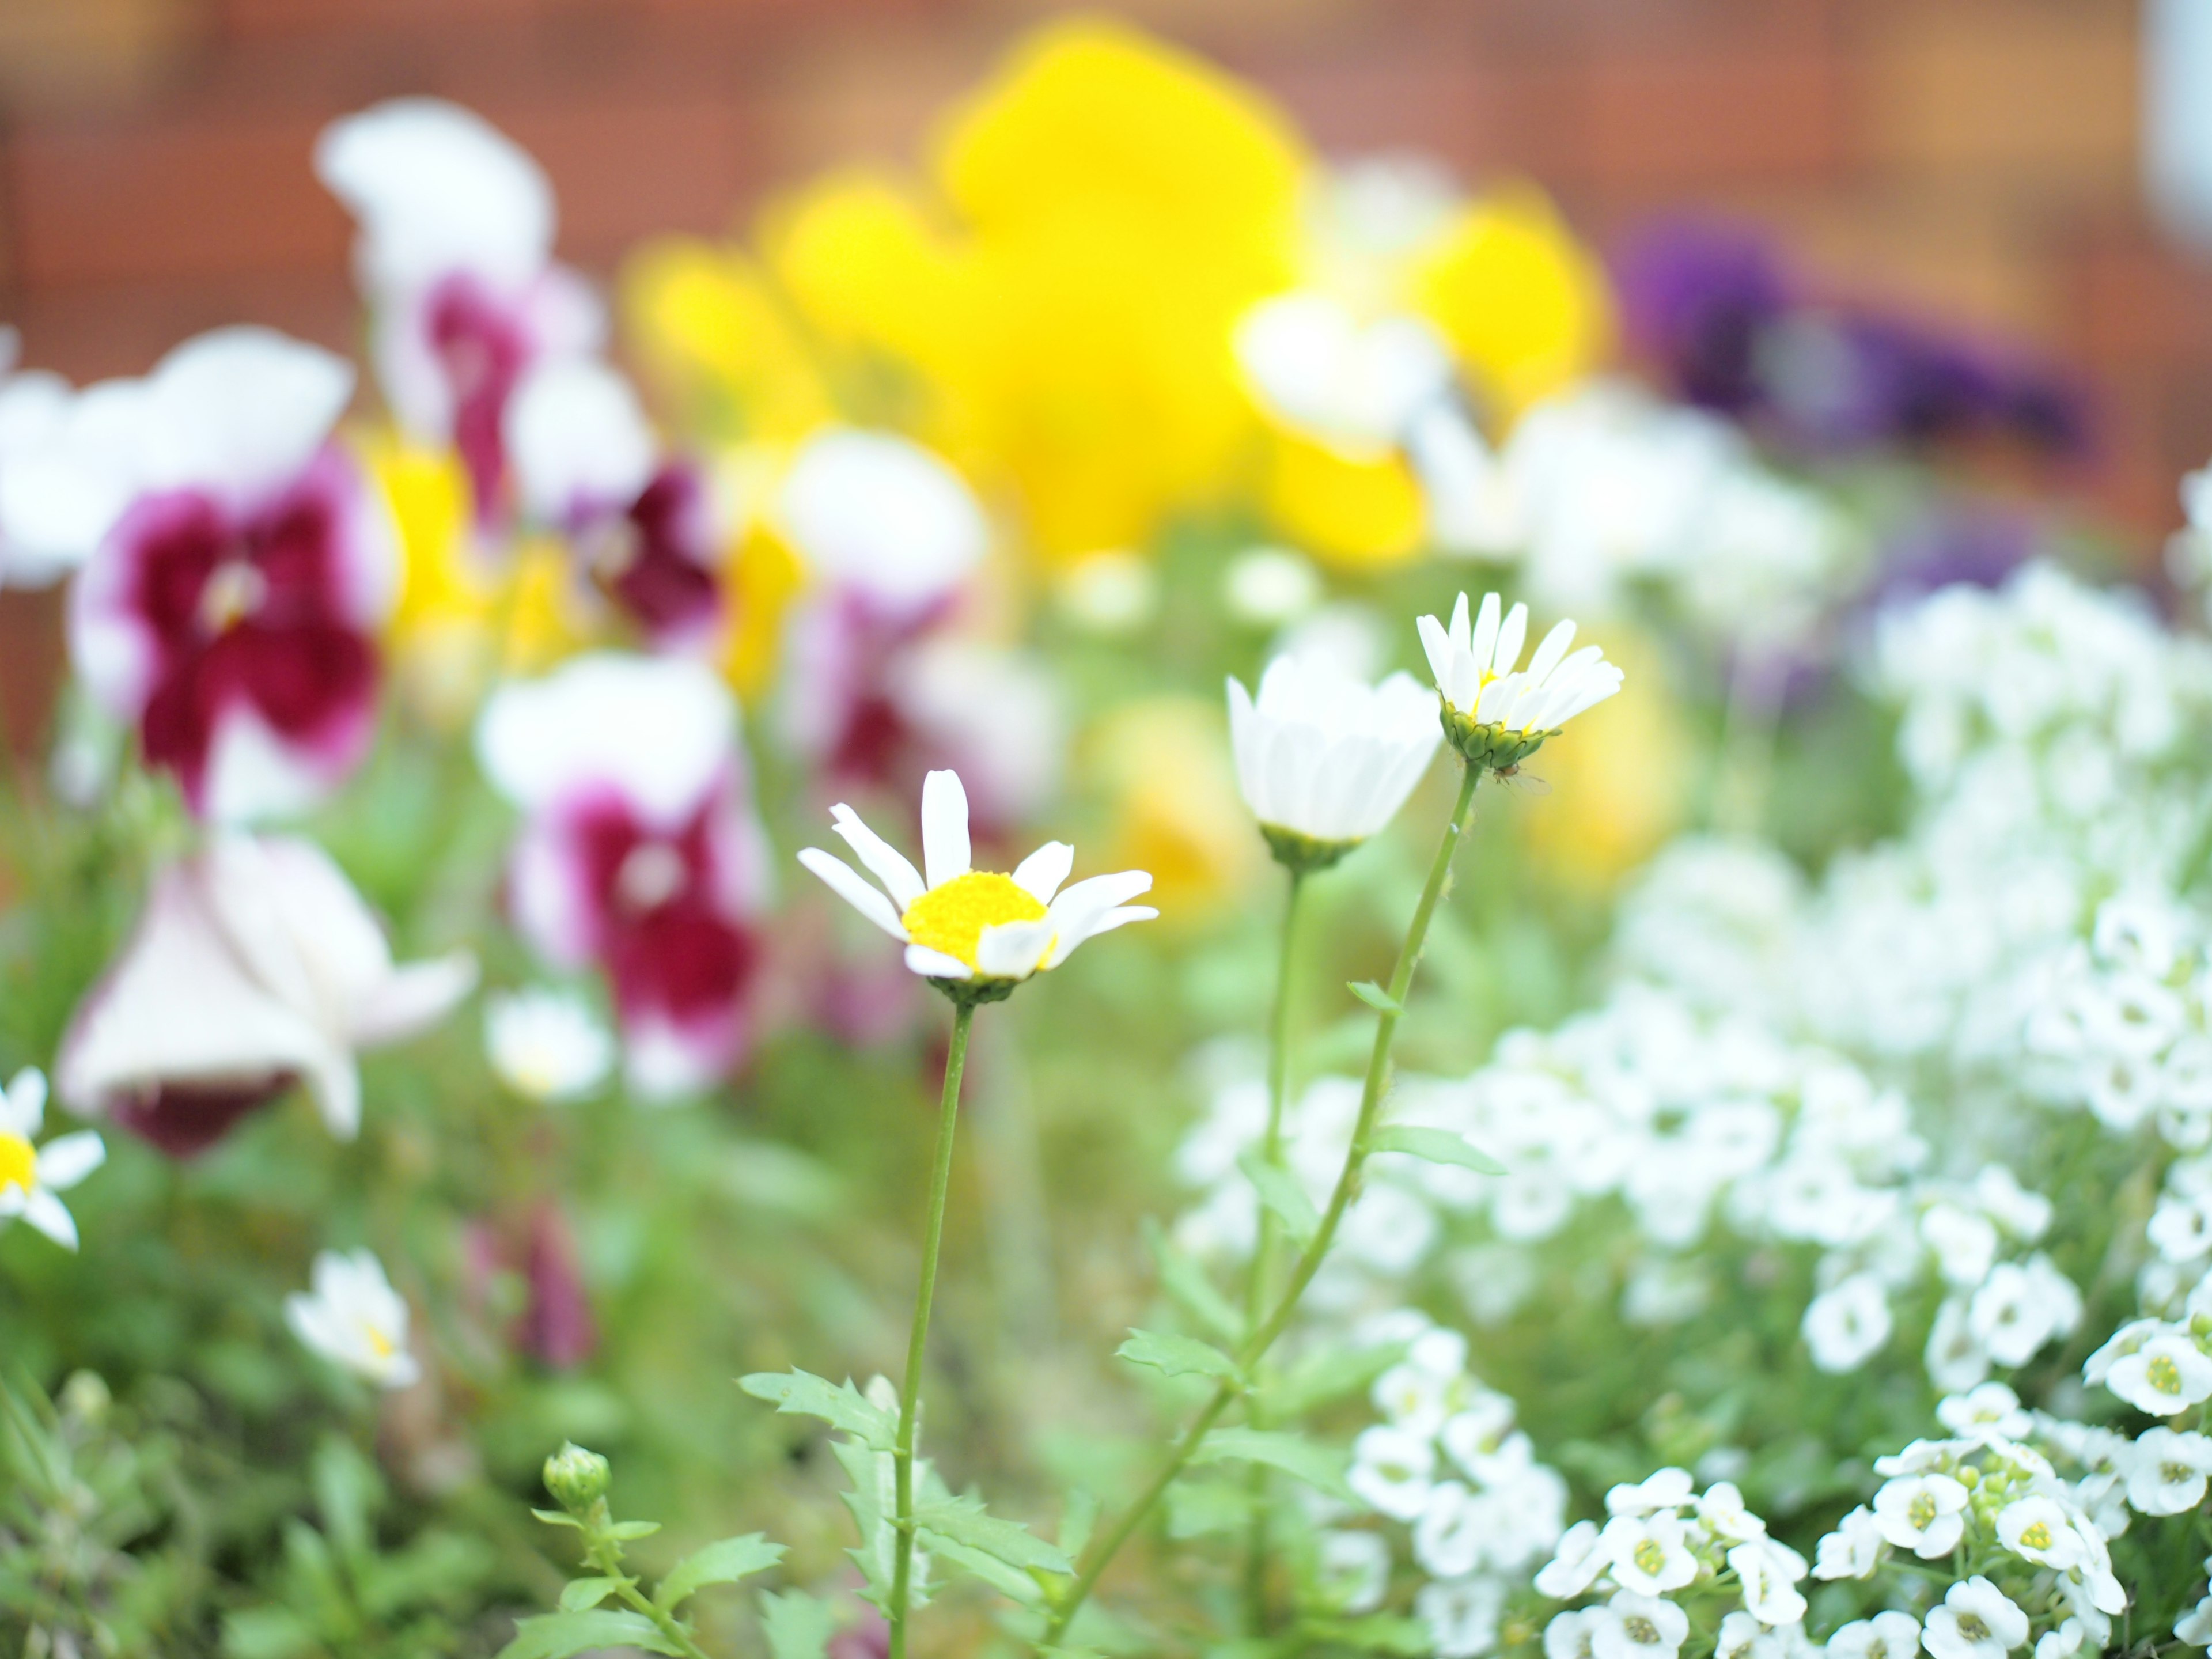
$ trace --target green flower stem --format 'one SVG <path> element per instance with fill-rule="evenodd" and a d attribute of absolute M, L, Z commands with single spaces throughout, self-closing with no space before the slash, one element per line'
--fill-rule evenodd
<path fill-rule="evenodd" d="M 1401 1014 L 1383 1011 L 1380 1015 L 1355 1128 L 1340 1175 L 1314 1237 L 1297 1259 L 1288 1282 L 1267 1321 L 1249 1334 L 1236 1357 L 1239 1371 L 1248 1375 L 1280 1335 L 1333 1243 L 1337 1229 L 1360 1183 L 1389 1073 L 1389 1056 Z M 1236 1381 L 1224 1380 L 1174 1448 L 1158 1474 L 1116 1524 L 1088 1550 L 1075 1583 L 1058 1604 L 1044 1632 L 1041 1646 L 1054 1647 L 1113 1558 L 1188 1462 L 1203 1437 L 1242 1389 Z M 1395 963 L 1388 989 L 1390 1000 L 1401 1008 L 1468 818 L 1483 769 L 1470 763 L 1464 769 L 1461 789 Z"/>
<path fill-rule="evenodd" d="M 896 1505 L 894 1571 L 889 1612 L 889 1659 L 905 1659 L 907 1616 L 915 1540 L 913 1468 L 927 1331 L 939 1266 L 942 1230 L 955 1140 L 960 1087 L 975 1002 L 958 1001 L 945 1065 L 920 1282 L 910 1335 L 894 1458 Z"/>
<path fill-rule="evenodd" d="M 1288 1093 L 1290 993 L 1296 926 L 1307 871 L 1292 865 L 1283 923 L 1279 968 L 1269 1036 L 1267 1085 L 1268 1117 L 1261 1146 L 1261 1158 L 1271 1166 L 1280 1163 L 1283 1121 Z M 1267 1618 L 1266 1574 L 1269 1527 L 1265 1499 L 1268 1477 L 1265 1467 L 1255 1463 L 1247 1480 L 1254 1506 L 1248 1537 L 1243 1589 L 1247 1635 L 1263 1635 Z M 1277 1225 L 1273 1212 L 1261 1206 L 1255 1243 L 1246 1285 L 1245 1321 L 1247 1332 L 1256 1329 L 1264 1313 L 1275 1252 Z M 1255 1426 L 1262 1426 L 1256 1407 L 1249 1411 Z"/>
<path fill-rule="evenodd" d="M 587 1546 L 586 1553 L 589 1563 L 613 1583 L 617 1599 L 649 1620 L 686 1659 L 711 1659 L 693 1638 L 687 1628 L 670 1613 L 656 1605 L 639 1590 L 636 1581 L 622 1566 L 619 1545 L 601 1529 Z M 611 1523 L 604 1498 L 594 1507 L 602 1526 Z"/>

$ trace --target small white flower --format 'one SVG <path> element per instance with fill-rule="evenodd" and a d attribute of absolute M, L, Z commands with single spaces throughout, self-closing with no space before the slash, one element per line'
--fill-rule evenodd
<path fill-rule="evenodd" d="M 1848 1277 L 1813 1299 L 1807 1308 L 1801 1328 L 1816 1369 L 1833 1375 L 1856 1370 L 1887 1343 L 1894 1325 L 1881 1279 L 1870 1272 L 1861 1272 Z"/>
<path fill-rule="evenodd" d="M 1607 1514 L 1614 1516 L 1642 1516 L 1662 1510 L 1675 1510 L 1692 1501 L 1694 1485 L 1688 1470 L 1671 1467 L 1660 1469 L 1638 1484 L 1617 1483 L 1606 1495 Z"/>
<path fill-rule="evenodd" d="M 590 1095 L 607 1077 L 614 1060 L 614 1039 L 585 999 L 573 993 L 542 988 L 490 995 L 485 1001 L 486 1052 L 495 1072 L 514 1091 L 529 1099 L 549 1102 L 570 1101 Z"/>
<path fill-rule="evenodd" d="M 1491 1578 L 1474 1578 L 1452 1582 L 1433 1582 L 1425 1586 L 1415 1598 L 1414 1612 L 1427 1629 L 1438 1659 L 1473 1659 L 1489 1653 L 1497 1646 L 1498 1629 L 1504 1598 L 1504 1585 Z"/>
<path fill-rule="evenodd" d="M 2148 1415 L 2172 1415 L 2212 1396 L 2212 1363 L 2185 1334 L 2162 1334 L 2152 1337 L 2139 1347 L 2112 1360 L 2106 1370 L 2105 1384 L 2112 1392 Z"/>
<path fill-rule="evenodd" d="M 1535 1576 L 1534 1587 L 1539 1593 L 1553 1600 L 1569 1600 L 1584 1592 L 1605 1571 L 1610 1560 L 1596 1523 L 1586 1519 L 1576 1522 L 1560 1537 L 1553 1559 Z"/>
<path fill-rule="evenodd" d="M 1683 1610 L 1672 1602 L 1658 1597 L 1625 1591 L 1617 1593 L 1602 1610 L 1602 1617 L 1591 1632 L 1591 1647 L 1594 1659 L 1674 1659 L 1688 1632 L 1688 1620 Z"/>
<path fill-rule="evenodd" d="M 1419 630 L 1437 687 L 1450 712 L 1468 722 L 1514 737 L 1534 737 L 1557 730 L 1573 717 L 1620 691 L 1623 673 L 1595 646 L 1569 653 L 1576 629 L 1572 622 L 1559 622 L 1539 645 L 1524 671 L 1517 667 L 1527 632 L 1527 606 L 1517 604 L 1501 618 L 1501 599 L 1494 593 L 1485 596 L 1479 618 L 1471 623 L 1468 598 L 1460 594 L 1448 628 L 1432 615 L 1419 618 Z"/>
<path fill-rule="evenodd" d="M 1436 1453 L 1430 1437 L 1378 1425 L 1364 1431 L 1354 1443 L 1352 1461 L 1346 1480 L 1354 1492 L 1377 1511 L 1395 1520 L 1410 1522 L 1422 1515 L 1431 1489 Z"/>
<path fill-rule="evenodd" d="M 927 774 L 921 802 L 926 878 L 842 803 L 831 811 L 836 830 L 884 886 L 873 887 L 848 864 L 817 848 L 804 849 L 799 860 L 870 921 L 907 945 L 906 965 L 917 975 L 940 980 L 1017 981 L 1057 966 L 1086 940 L 1132 921 L 1154 918 L 1158 911 L 1127 902 L 1151 889 L 1152 877 L 1142 871 L 1097 876 L 1063 889 L 1074 854 L 1066 842 L 1048 842 L 1024 860 L 1011 876 L 971 869 L 968 801 L 957 774 L 947 770 Z"/>
<path fill-rule="evenodd" d="M 2212 1646 L 2212 1594 L 2209 1594 L 2174 1625 L 2173 1632 L 2177 1639 L 2187 1645 L 2200 1648 Z"/>
<path fill-rule="evenodd" d="M 1840 1627 L 1830 1637 L 1826 1650 L 1836 1659 L 1914 1659 L 1920 1647 L 1920 1626 L 1911 1614 L 1890 1610 L 1875 1615 L 1873 1619 L 1855 1620 Z"/>
<path fill-rule="evenodd" d="M 2003 1382 L 1985 1382 L 1965 1393 L 1948 1395 L 1937 1404 L 1938 1420 L 1959 1436 L 1983 1442 L 1993 1437 L 2016 1441 L 2027 1436 L 2033 1427 L 2033 1417 L 2021 1407 L 2017 1394 Z"/>
<path fill-rule="evenodd" d="M 1997 1534 L 2004 1545 L 2014 1553 L 2036 1565 L 2062 1570 L 2075 1566 L 2085 1558 L 2084 1543 L 2066 1512 L 2049 1497 L 2030 1496 L 2007 1504 L 1996 1516 Z"/>
<path fill-rule="evenodd" d="M 1414 1527 L 1413 1543 L 1415 1558 L 1425 1571 L 1439 1579 L 1456 1579 L 1473 1572 L 1481 1563 L 1498 1527 L 1493 1504 L 1457 1480 L 1444 1480 L 1432 1486 Z"/>
<path fill-rule="evenodd" d="M 1319 1576 L 1322 1593 L 1336 1608 L 1347 1614 L 1365 1613 L 1379 1605 L 1388 1588 L 1390 1564 L 1389 1544 L 1379 1533 L 1368 1530 L 1329 1530 L 1318 1534 Z"/>
<path fill-rule="evenodd" d="M 2212 1252 L 2212 1194 L 2169 1195 L 2160 1203 L 2148 1224 L 2147 1235 L 2150 1243 L 2168 1261 L 2190 1262 Z"/>
<path fill-rule="evenodd" d="M 1512 1427 L 1515 1409 L 1510 1400 L 1493 1391 L 1478 1389 L 1444 1421 L 1437 1436 L 1445 1452 L 1459 1466 L 1482 1479 L 1481 1464 L 1502 1449 Z"/>
<path fill-rule="evenodd" d="M 1814 1576 L 1825 1581 L 1846 1578 L 1863 1579 L 1871 1576 L 1881 1560 L 1887 1540 L 1873 1512 L 1862 1504 L 1842 1518 L 1836 1530 L 1824 1536 L 1818 1545 Z"/>
<path fill-rule="evenodd" d="M 2197 1432 L 2178 1432 L 2160 1425 L 2147 1431 L 2136 1441 L 2126 1487 L 2128 1504 L 2142 1514 L 2156 1516 L 2175 1515 L 2196 1509 L 2204 1498 L 2212 1466 L 2212 1438 Z"/>
<path fill-rule="evenodd" d="M 1967 1487 L 1948 1474 L 1929 1473 L 1890 1479 L 1875 1493 L 1872 1513 L 1883 1538 L 1894 1547 L 1911 1549 L 1923 1559 L 1932 1559 L 1951 1552 L 1963 1534 L 1962 1513 L 1969 1498 Z"/>
<path fill-rule="evenodd" d="M 2070 1659 L 2081 1650 L 2086 1642 L 2087 1633 L 2079 1620 L 2069 1618 L 2039 1638 L 2034 1648 L 2034 1659 Z"/>
<path fill-rule="evenodd" d="M 1977 1576 L 1967 1581 L 1953 1584 L 1942 1604 L 1929 1612 L 1922 1635 L 1923 1644 L 1933 1659 L 1996 1659 L 2025 1643 L 2030 1632 L 2027 1616 L 1986 1577 Z"/>
<path fill-rule="evenodd" d="M 1696 1503 L 1697 1517 L 1718 1538 L 1740 1542 L 1766 1537 L 1767 1529 L 1764 1520 L 1747 1509 L 1740 1489 L 1731 1482 L 1714 1483 Z"/>
<path fill-rule="evenodd" d="M 1996 1267 L 1972 1298 L 1967 1315 L 1968 1327 L 1994 1361 L 2005 1365 L 2023 1364 L 2050 1340 L 2071 1330 L 2080 1319 L 2081 1306 L 2078 1290 L 2040 1254 L 2024 1263 L 2005 1262 Z"/>
<path fill-rule="evenodd" d="M 1547 1659 L 1594 1659 L 1592 1638 L 1595 1629 L 1606 1620 L 1603 1608 L 1568 1610 L 1557 1615 L 1547 1625 L 1542 1643 Z"/>
<path fill-rule="evenodd" d="M 1639 1595 L 1656 1596 L 1689 1583 L 1698 1575 L 1698 1563 L 1688 1547 L 1685 1528 L 1680 1518 L 1668 1510 L 1646 1515 L 1617 1515 L 1605 1525 L 1601 1540 L 1613 1577 L 1626 1589 Z"/>
<path fill-rule="evenodd" d="M 1278 657 L 1266 666 L 1255 698 L 1234 678 L 1227 683 L 1231 736 L 1240 791 L 1264 830 L 1286 832 L 1333 850 L 1346 850 L 1379 832 L 1395 816 L 1428 766 L 1443 737 L 1432 698 L 1409 675 L 1396 672 L 1372 689 L 1318 654 Z"/>
<path fill-rule="evenodd" d="M 312 1270 L 312 1293 L 294 1293 L 286 1298 L 285 1313 L 288 1323 L 302 1343 L 322 1357 L 385 1389 L 401 1389 L 412 1385 L 420 1377 L 420 1366 L 407 1347 L 409 1315 L 405 1302 L 391 1285 L 377 1257 L 366 1249 L 349 1254 L 326 1250 L 318 1254 Z"/>
<path fill-rule="evenodd" d="M 1913 1440 L 1898 1452 L 1875 1459 L 1875 1472 L 1886 1477 L 1918 1474 L 1944 1468 L 1973 1449 L 1977 1442 L 1963 1439 L 1922 1439 Z"/>
<path fill-rule="evenodd" d="M 1962 1287 L 1978 1286 L 1994 1264 L 2000 1241 L 1996 1225 L 1985 1216 L 1948 1203 L 1940 1202 L 1931 1205 L 1920 1218 L 1920 1235 L 1936 1256 L 1939 1270 L 1948 1283 Z"/>
<path fill-rule="evenodd" d="M 1802 1620 L 1808 1608 L 1805 1597 L 1793 1587 L 1807 1575 L 1807 1564 L 1799 1553 L 1771 1539 L 1757 1538 L 1737 1545 L 1727 1553 L 1728 1564 L 1737 1574 L 1746 1608 L 1762 1623 L 1771 1627 L 1795 1625 Z"/>
<path fill-rule="evenodd" d="M 1756 1618 L 1746 1611 L 1735 1610 L 1723 1616 L 1717 1632 L 1714 1659 L 1756 1659 L 1761 1640 L 1767 1634 L 1767 1628 Z"/>
<path fill-rule="evenodd" d="M 76 1250 L 79 1243 L 74 1218 L 57 1194 L 74 1187 L 105 1162 L 105 1144 L 98 1133 L 88 1130 L 62 1135 L 40 1146 L 33 1146 L 42 1127 L 47 1086 L 46 1077 L 33 1067 L 19 1072 L 0 1096 L 0 1225 L 19 1217 L 63 1248 Z"/>

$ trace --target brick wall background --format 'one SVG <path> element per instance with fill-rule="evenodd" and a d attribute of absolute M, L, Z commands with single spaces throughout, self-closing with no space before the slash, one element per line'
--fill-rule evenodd
<path fill-rule="evenodd" d="M 1702 203 L 1770 223 L 1831 287 L 2019 334 L 2081 368 L 2095 389 L 2106 448 L 2081 486 L 2148 545 L 2175 519 L 2174 480 L 2212 453 L 2212 264 L 2164 243 L 2144 215 L 2137 179 L 2136 9 L 2130 0 L 1146 0 L 1116 9 L 1206 52 L 1277 93 L 1328 149 L 1426 148 L 1473 179 L 1507 170 L 1533 174 L 1601 240 L 1656 209 Z M 1002 43 L 1048 9 L 1030 0 L 0 0 L 0 315 L 22 325 L 31 360 L 80 377 L 138 370 L 187 331 L 249 317 L 341 345 L 353 325 L 343 217 L 310 176 L 309 142 L 326 118 L 386 94 L 428 90 L 475 104 L 538 154 L 560 188 L 566 257 L 601 271 L 644 233 L 727 227 L 767 186 L 836 159 L 908 155 L 932 109 L 975 79 Z"/>

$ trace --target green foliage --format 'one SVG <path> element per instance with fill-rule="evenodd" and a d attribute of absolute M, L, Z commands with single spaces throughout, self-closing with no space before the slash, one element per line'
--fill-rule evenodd
<path fill-rule="evenodd" d="M 1133 1329 L 1130 1338 L 1116 1350 L 1117 1357 L 1134 1364 L 1155 1369 L 1170 1376 L 1203 1375 L 1231 1381 L 1242 1381 L 1235 1359 L 1211 1345 L 1193 1338 L 1170 1334 Z"/>

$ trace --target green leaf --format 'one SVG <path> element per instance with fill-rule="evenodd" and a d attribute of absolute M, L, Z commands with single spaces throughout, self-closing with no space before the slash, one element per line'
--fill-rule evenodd
<path fill-rule="evenodd" d="M 777 1564 L 786 1553 L 783 1546 L 768 1541 L 763 1534 L 757 1533 L 727 1538 L 710 1544 L 683 1559 L 662 1578 L 653 1599 L 664 1610 L 673 1610 L 705 1585 L 732 1583 Z"/>
<path fill-rule="evenodd" d="M 226 1659 L 293 1659 L 313 1653 L 320 1644 L 315 1632 L 307 1621 L 289 1608 L 268 1607 L 243 1609 L 226 1614 L 222 1621 L 222 1650 Z"/>
<path fill-rule="evenodd" d="M 1319 1217 L 1314 1206 L 1294 1176 L 1282 1166 L 1267 1163 L 1249 1148 L 1237 1159 L 1239 1167 L 1252 1183 L 1261 1202 L 1279 1218 L 1292 1243 L 1302 1248 L 1311 1240 L 1319 1227 Z"/>
<path fill-rule="evenodd" d="M 1322 1348 L 1310 1354 L 1267 1386 L 1264 1393 L 1268 1417 L 1278 1422 L 1294 1419 L 1319 1407 L 1367 1389 L 1376 1379 L 1405 1357 L 1408 1344 L 1395 1342 L 1364 1348 Z"/>
<path fill-rule="evenodd" d="M 617 1580 L 606 1577 L 589 1577 L 573 1580 L 563 1588 L 558 1601 L 559 1608 L 564 1612 L 579 1612 L 595 1607 L 617 1588 Z"/>
<path fill-rule="evenodd" d="M 1387 1015 L 1402 1017 L 1406 1012 L 1405 1006 L 1372 981 L 1349 982 L 1348 988 L 1359 1000 L 1380 1012 Z"/>
<path fill-rule="evenodd" d="M 1243 1335 L 1243 1322 L 1234 1307 L 1216 1288 L 1200 1265 L 1176 1248 L 1154 1219 L 1147 1216 L 1143 1229 L 1146 1243 L 1157 1263 L 1163 1290 L 1200 1322 L 1225 1340 L 1237 1341 Z"/>
<path fill-rule="evenodd" d="M 1446 1130 L 1411 1126 L 1386 1126 L 1375 1132 L 1370 1141 L 1370 1153 L 1395 1152 L 1416 1157 L 1432 1163 L 1458 1166 L 1491 1176 L 1502 1176 L 1507 1173 L 1504 1164 L 1472 1146 L 1462 1136 Z"/>
<path fill-rule="evenodd" d="M 537 1518 L 547 1524 L 580 1529 L 580 1522 L 563 1511 L 533 1508 L 529 1511 Z"/>
<path fill-rule="evenodd" d="M 1129 1338 L 1116 1351 L 1117 1358 L 1158 1370 L 1170 1377 L 1200 1375 L 1241 1382 L 1241 1374 L 1233 1358 L 1212 1346 L 1192 1337 L 1133 1328 Z"/>
<path fill-rule="evenodd" d="M 592 1650 L 627 1646 L 663 1655 L 682 1654 L 649 1619 L 635 1612 L 599 1609 L 591 1611 L 562 1613 L 519 1620 L 515 1637 L 500 1653 L 496 1659 L 565 1659 Z"/>
<path fill-rule="evenodd" d="M 963 1495 L 923 1504 L 915 1510 L 915 1523 L 957 1543 L 988 1553 L 1012 1566 L 1073 1575 L 1074 1566 L 1059 1547 L 1029 1533 L 1022 1525 L 990 1515 L 979 1498 Z"/>
<path fill-rule="evenodd" d="M 851 1487 L 840 1496 L 855 1520 L 860 1543 L 847 1552 L 863 1573 L 862 1596 L 887 1612 L 894 1573 L 896 1534 L 892 1523 L 895 1504 L 894 1474 L 890 1457 L 853 1439 L 831 1441 L 830 1448 L 847 1473 Z M 909 1607 L 927 1604 L 925 1576 L 917 1571 L 909 1587 Z"/>
<path fill-rule="evenodd" d="M 896 1423 L 893 1416 L 865 1399 L 849 1381 L 838 1386 L 802 1370 L 752 1374 L 740 1379 L 740 1388 L 756 1397 L 775 1403 L 781 1413 L 811 1415 L 829 1422 L 836 1429 L 853 1435 L 877 1450 L 889 1452 L 896 1447 Z"/>
<path fill-rule="evenodd" d="M 607 1529 L 607 1536 L 620 1541 L 629 1541 L 653 1535 L 662 1529 L 662 1523 L 652 1521 L 635 1520 L 612 1523 Z"/>
<path fill-rule="evenodd" d="M 1101 1509 L 1100 1501 L 1088 1491 L 1079 1488 L 1070 1492 L 1065 1502 L 1058 1542 L 1064 1553 L 1073 1559 L 1079 1557 L 1089 1540 Z"/>
<path fill-rule="evenodd" d="M 1244 1486 L 1218 1480 L 1183 1480 L 1170 1487 L 1167 1497 L 1167 1528 L 1170 1537 L 1177 1540 L 1248 1531 L 1253 1514 L 1253 1498 Z"/>
<path fill-rule="evenodd" d="M 1200 1443 L 1192 1457 L 1194 1463 L 1229 1460 L 1256 1462 L 1279 1468 L 1325 1492 L 1347 1501 L 1358 1501 L 1344 1480 L 1345 1455 L 1290 1432 L 1234 1428 L 1212 1431 Z"/>
<path fill-rule="evenodd" d="M 371 1553 L 371 1518 L 383 1503 L 386 1489 L 376 1468 L 351 1442 L 332 1435 L 321 1440 L 312 1459 L 311 1479 L 325 1531 L 339 1553 L 352 1562 Z"/>
<path fill-rule="evenodd" d="M 918 1528 L 918 1537 L 922 1545 L 937 1557 L 962 1568 L 1012 1600 L 1033 1607 L 1043 1606 L 1044 1593 L 1034 1577 L 999 1559 L 996 1556 L 968 1547 L 930 1528 Z"/>
<path fill-rule="evenodd" d="M 763 1630 L 773 1659 L 826 1659 L 827 1645 L 840 1626 L 837 1616 L 827 1603 L 802 1591 L 781 1593 L 763 1592 L 759 1598 Z"/>

